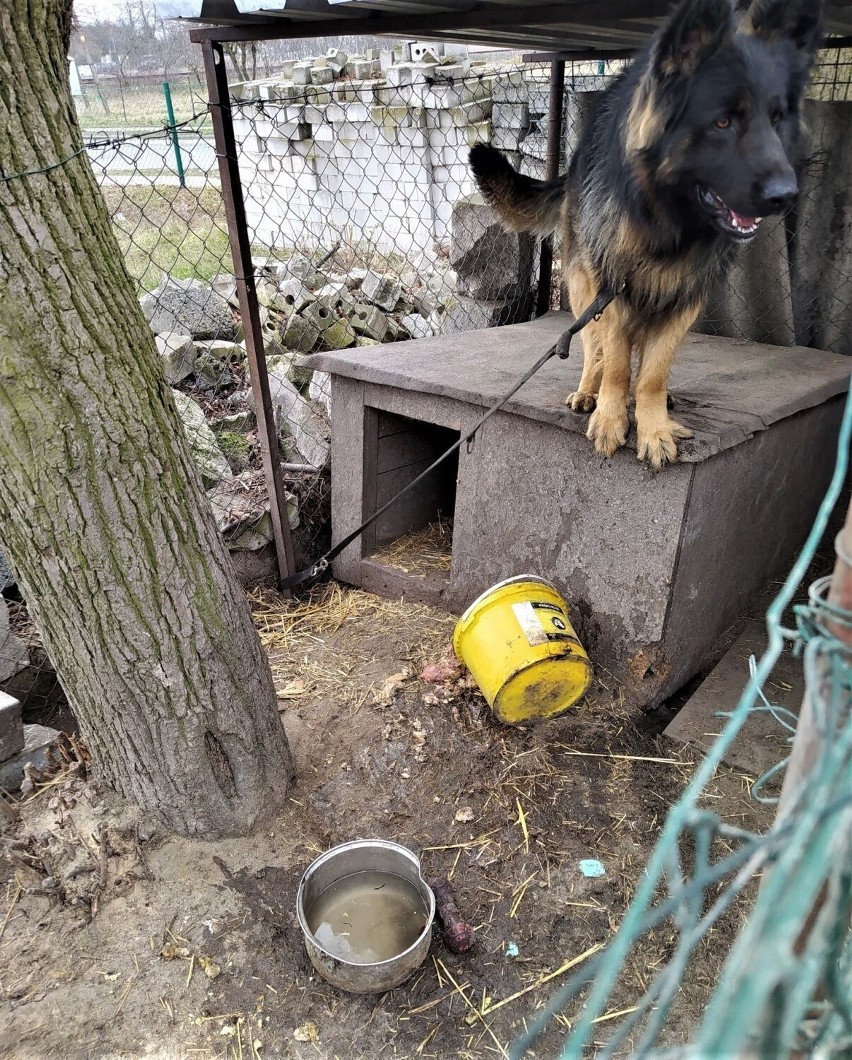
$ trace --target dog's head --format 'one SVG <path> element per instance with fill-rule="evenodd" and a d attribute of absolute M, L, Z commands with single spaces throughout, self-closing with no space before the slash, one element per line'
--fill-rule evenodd
<path fill-rule="evenodd" d="M 683 0 L 653 41 L 626 123 L 625 137 L 628 153 L 649 183 L 695 224 L 711 227 L 733 240 L 747 240 L 757 232 L 760 220 L 766 215 L 783 213 L 795 202 L 798 192 L 795 164 L 801 131 L 800 110 L 805 87 L 821 38 L 821 0 L 738 0 L 736 6 L 729 0 Z"/>

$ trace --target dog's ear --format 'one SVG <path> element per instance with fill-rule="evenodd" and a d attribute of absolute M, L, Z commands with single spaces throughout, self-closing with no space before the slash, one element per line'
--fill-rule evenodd
<path fill-rule="evenodd" d="M 770 41 L 790 40 L 809 63 L 813 61 L 823 39 L 823 0 L 741 0 L 737 6 L 741 16 L 740 31 Z"/>
<path fill-rule="evenodd" d="M 734 15 L 731 0 L 682 0 L 653 43 L 650 60 L 650 72 L 654 78 L 662 80 L 675 77 L 690 77 L 703 62 L 713 55 L 734 32 Z"/>
<path fill-rule="evenodd" d="M 626 124 L 626 148 L 629 153 L 647 151 L 658 140 L 672 116 L 677 110 L 689 79 L 703 62 L 710 58 L 735 32 L 733 0 L 683 0 L 652 41 L 647 65 L 633 98 Z"/>

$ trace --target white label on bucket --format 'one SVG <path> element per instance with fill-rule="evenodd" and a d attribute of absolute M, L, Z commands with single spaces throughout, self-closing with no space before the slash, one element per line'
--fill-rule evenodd
<path fill-rule="evenodd" d="M 531 602 L 525 602 L 511 605 L 516 618 L 528 642 L 532 646 L 548 643 L 547 634 Z"/>

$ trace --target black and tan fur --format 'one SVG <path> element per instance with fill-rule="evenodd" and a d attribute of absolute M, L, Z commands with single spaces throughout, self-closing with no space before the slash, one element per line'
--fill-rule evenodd
<path fill-rule="evenodd" d="M 736 244 L 752 237 L 762 217 L 787 211 L 798 193 L 794 167 L 801 137 L 800 106 L 821 35 L 820 0 L 760 0 L 735 5 L 728 0 L 683 0 L 643 53 L 616 80 L 598 100 L 565 176 L 554 182 L 537 181 L 517 173 L 496 149 L 480 144 L 471 151 L 470 163 L 480 189 L 510 229 L 547 234 L 562 228 L 563 277 L 573 312 L 579 316 L 605 283 L 622 294 L 583 332 L 584 366 L 578 390 L 567 398 L 572 409 L 592 413 L 587 433 L 601 454 L 610 457 L 626 441 L 632 352 L 637 358 L 635 393 L 638 456 L 657 468 L 677 458 L 677 441 L 692 433 L 669 416 L 666 383 L 675 352 L 733 259 Z"/>

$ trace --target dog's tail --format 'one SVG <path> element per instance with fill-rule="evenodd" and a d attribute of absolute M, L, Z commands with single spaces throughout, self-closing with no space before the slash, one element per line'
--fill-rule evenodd
<path fill-rule="evenodd" d="M 547 182 L 531 178 L 517 172 L 500 151 L 487 144 L 478 144 L 471 149 L 469 159 L 470 165 L 479 188 L 488 203 L 497 211 L 507 228 L 514 231 L 548 235 L 554 232 L 559 223 L 565 188 L 562 180 Z"/>

